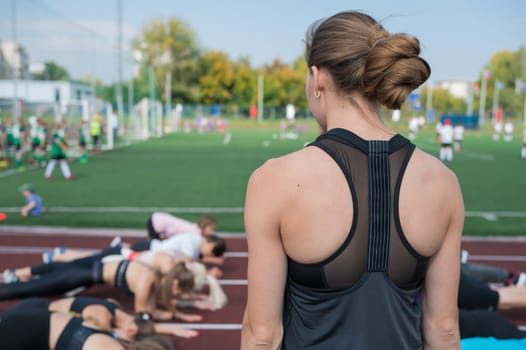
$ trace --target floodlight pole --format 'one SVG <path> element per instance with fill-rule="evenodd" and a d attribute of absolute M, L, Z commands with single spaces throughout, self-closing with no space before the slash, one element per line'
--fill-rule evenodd
<path fill-rule="evenodd" d="M 130 117 L 132 113 L 134 102 L 134 81 L 133 75 L 129 82 L 128 89 L 128 116 Z M 128 120 L 129 122 L 129 117 Z"/>
<path fill-rule="evenodd" d="M 496 78 L 495 80 L 493 98 L 493 109 L 492 107 L 493 113 L 493 117 L 495 118 L 499 104 L 499 93 L 498 82 Z"/>
<path fill-rule="evenodd" d="M 13 42 L 12 61 L 12 70 L 11 68 L 13 87 L 13 117 L 14 119 L 18 118 L 19 111 L 18 90 L 18 77 L 16 69 L 17 63 L 16 64 L 17 58 L 20 59 L 16 52 L 17 38 L 17 34 L 16 11 L 16 0 L 12 0 L 12 38 Z"/>
<path fill-rule="evenodd" d="M 485 70 L 482 74 L 481 91 L 480 99 L 479 114 L 479 124 L 480 126 L 484 126 L 485 122 L 485 111 L 486 95 L 487 83 L 486 72 Z"/>
<path fill-rule="evenodd" d="M 166 113 L 166 118 L 170 118 L 171 106 L 171 98 L 172 76 L 171 72 L 167 72 L 166 74 L 165 81 L 165 93 Z"/>
<path fill-rule="evenodd" d="M 432 121 L 430 117 L 433 109 L 432 103 L 433 97 L 433 84 L 429 82 L 428 86 L 426 98 L 426 119 L 430 122 Z M 433 119 L 434 121 L 434 117 L 433 115 Z"/>
<path fill-rule="evenodd" d="M 262 74 L 261 73 L 258 77 L 258 105 L 257 110 L 258 122 L 261 122 L 263 119 L 263 109 L 264 99 L 263 101 L 264 96 L 263 92 L 264 88 L 264 79 Z"/>
<path fill-rule="evenodd" d="M 465 113 L 469 116 L 472 116 L 473 114 L 474 102 L 474 97 L 473 84 L 470 82 L 468 89 L 468 98 L 467 113 Z"/>
<path fill-rule="evenodd" d="M 96 51 L 95 36 L 94 31 L 90 31 L 91 37 L 90 36 L 91 48 L 91 58 L 90 62 L 91 68 L 90 66 L 91 74 L 91 85 L 92 93 L 91 104 L 94 105 L 94 102 L 96 98 L 95 72 Z"/>
<path fill-rule="evenodd" d="M 117 0 L 118 30 L 117 46 L 118 50 L 117 60 L 118 66 L 117 74 L 118 74 L 116 89 L 117 101 L 118 117 L 121 117 L 123 113 L 123 109 L 122 86 L 122 0 Z"/>

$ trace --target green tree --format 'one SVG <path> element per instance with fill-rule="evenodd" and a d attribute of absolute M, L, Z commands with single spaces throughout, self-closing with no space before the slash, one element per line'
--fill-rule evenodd
<path fill-rule="evenodd" d="M 225 53 L 220 51 L 209 51 L 200 59 L 200 69 L 201 75 L 199 80 L 200 84 L 201 101 L 206 104 L 213 104 L 217 103 L 222 104 L 227 104 L 232 101 L 232 92 L 235 74 L 234 71 L 234 66 Z"/>
<path fill-rule="evenodd" d="M 296 61 L 292 67 L 287 64 L 283 63 L 278 59 L 275 59 L 273 63 L 264 67 L 263 72 L 265 76 L 264 99 L 267 106 L 281 107 L 291 103 L 297 105 L 302 104 L 306 104 L 304 88 L 306 69 L 306 65 Z"/>
<path fill-rule="evenodd" d="M 55 81 L 60 80 L 65 81 L 70 80 L 70 76 L 67 70 L 63 67 L 54 62 L 50 61 L 44 63 L 44 68 L 42 72 L 33 75 L 34 80 L 48 80 Z"/>
<path fill-rule="evenodd" d="M 257 102 L 257 72 L 251 68 L 250 62 L 248 58 L 241 58 L 239 61 L 234 63 L 234 80 L 232 90 L 232 103 L 238 106 L 243 106 L 247 107 L 251 105 L 255 105 Z"/>
<path fill-rule="evenodd" d="M 436 119 L 440 117 L 440 115 L 447 114 L 465 114 L 467 109 L 467 104 L 464 99 L 451 96 L 447 90 L 439 87 L 437 87 L 432 89 L 432 107 L 435 112 L 435 117 Z M 427 97 L 428 91 L 428 86 L 424 86 L 421 91 L 421 102 L 422 106 L 426 106 Z M 404 108 L 408 111 L 411 110 L 407 104 L 404 104 Z"/>
<path fill-rule="evenodd" d="M 148 23 L 140 34 L 134 39 L 133 44 L 134 49 L 139 53 L 141 65 L 148 65 L 153 67 L 158 89 L 160 96 L 165 96 L 165 79 L 168 72 L 171 72 L 172 90 L 172 97 L 175 101 L 195 103 L 199 97 L 199 79 L 198 64 L 200 56 L 200 51 L 197 44 L 195 35 L 186 23 L 176 18 L 170 18 L 165 22 L 162 20 L 154 20 Z"/>
<path fill-rule="evenodd" d="M 495 53 L 491 58 L 489 64 L 485 65 L 485 70 L 491 72 L 492 76 L 487 83 L 487 99 L 486 104 L 489 110 L 494 106 L 494 97 L 498 96 L 498 107 L 502 108 L 506 116 L 518 118 L 522 115 L 524 96 L 516 94 L 515 89 L 516 79 L 526 80 L 526 49 L 522 47 L 516 52 L 506 50 Z M 495 89 L 498 84 L 501 88 L 496 96 Z"/>

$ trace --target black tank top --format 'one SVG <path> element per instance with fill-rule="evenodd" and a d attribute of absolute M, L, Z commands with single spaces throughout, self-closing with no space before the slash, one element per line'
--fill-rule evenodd
<path fill-rule="evenodd" d="M 82 318 L 72 317 L 62 332 L 59 338 L 55 347 L 55 350 L 82 350 L 84 344 L 89 337 L 94 334 L 106 334 L 112 336 L 107 333 L 102 331 L 87 327 L 86 327 L 81 324 L 85 321 Z"/>
<path fill-rule="evenodd" d="M 398 134 L 388 141 L 368 141 L 347 130 L 333 129 L 320 136 L 311 145 L 321 148 L 339 165 L 347 180 L 353 200 L 353 221 L 345 242 L 331 256 L 317 263 L 303 264 L 288 259 L 288 277 L 284 303 L 283 323 L 284 327 L 283 349 L 291 350 L 302 349 L 361 349 L 374 350 L 395 349 L 422 349 L 421 322 L 421 309 L 418 296 L 427 267 L 428 258 L 417 253 L 406 240 L 400 224 L 398 205 L 400 187 L 406 167 L 416 146 Z M 331 232 L 319 232 L 327 236 Z"/>

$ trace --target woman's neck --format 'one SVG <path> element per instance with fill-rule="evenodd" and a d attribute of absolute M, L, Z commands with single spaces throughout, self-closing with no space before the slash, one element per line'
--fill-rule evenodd
<path fill-rule="evenodd" d="M 327 124 L 327 130 L 338 128 L 350 130 L 364 139 L 389 140 L 395 133 L 388 129 L 381 120 L 378 113 L 375 109 L 365 98 L 358 95 L 351 95 L 352 101 L 334 96 L 331 102 L 330 96 L 328 96 L 326 116 Z"/>

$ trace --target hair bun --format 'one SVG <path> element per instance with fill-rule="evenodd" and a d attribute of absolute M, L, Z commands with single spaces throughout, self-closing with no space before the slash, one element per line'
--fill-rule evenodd
<path fill-rule="evenodd" d="M 427 80 L 431 72 L 430 67 L 426 61 L 419 56 L 420 52 L 420 45 L 417 38 L 404 34 L 395 34 L 375 41 L 370 50 L 366 61 L 364 81 L 364 92 L 366 96 L 376 99 L 380 103 L 391 109 L 399 109 L 406 99 L 409 94 Z"/>

